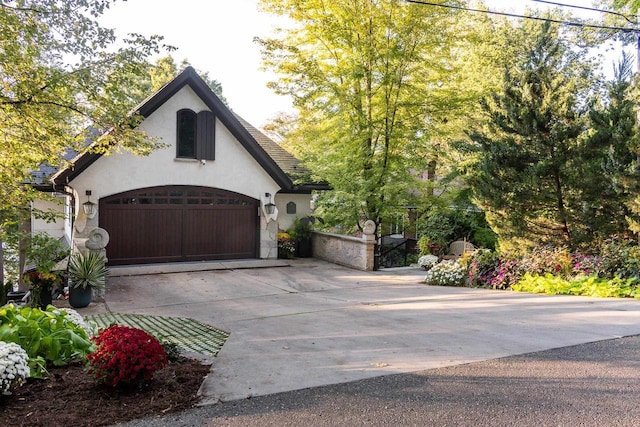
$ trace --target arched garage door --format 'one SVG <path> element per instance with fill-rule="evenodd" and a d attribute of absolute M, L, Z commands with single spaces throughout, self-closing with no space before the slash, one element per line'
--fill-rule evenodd
<path fill-rule="evenodd" d="M 104 198 L 99 201 L 99 224 L 110 233 L 110 241 L 107 247 L 107 255 L 110 265 L 230 259 L 256 258 L 258 245 L 258 201 L 236 193 L 212 188 L 187 186 L 165 186 L 134 190 Z"/>

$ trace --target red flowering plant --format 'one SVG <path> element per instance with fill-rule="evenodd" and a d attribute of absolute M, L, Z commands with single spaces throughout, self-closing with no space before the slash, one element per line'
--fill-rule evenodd
<path fill-rule="evenodd" d="M 112 325 L 93 338 L 97 350 L 87 356 L 88 362 L 87 373 L 94 377 L 98 382 L 112 387 L 137 385 L 142 386 L 145 382 L 153 379 L 153 373 L 167 365 L 167 356 L 164 348 L 156 338 L 142 330 L 121 325 Z"/>

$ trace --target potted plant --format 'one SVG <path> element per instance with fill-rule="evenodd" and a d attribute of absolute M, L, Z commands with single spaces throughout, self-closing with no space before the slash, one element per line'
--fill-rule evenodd
<path fill-rule="evenodd" d="M 29 284 L 31 295 L 32 307 L 44 308 L 52 302 L 52 292 L 54 288 L 62 284 L 62 271 L 58 267 L 58 263 L 69 255 L 69 251 L 60 240 L 42 233 L 31 237 L 25 253 L 26 257 L 32 265 L 23 276 L 25 282 Z"/>
<path fill-rule="evenodd" d="M 295 244 L 291 237 L 288 233 L 284 232 L 279 232 L 277 236 L 278 238 L 278 258 L 283 259 L 289 259 L 293 258 L 295 250 Z"/>
<path fill-rule="evenodd" d="M 290 232 L 296 243 L 296 252 L 297 256 L 303 258 L 312 256 L 312 241 L 311 239 L 313 227 L 317 219 L 317 221 L 323 224 L 324 222 L 322 218 L 309 215 L 305 217 L 299 218 L 295 220 L 294 227 L 291 233 Z"/>
<path fill-rule="evenodd" d="M 85 253 L 79 252 L 72 256 L 68 266 L 69 282 L 69 303 L 72 307 L 77 308 L 87 307 L 91 302 L 94 289 L 99 290 L 103 290 L 106 286 L 106 279 L 108 272 L 103 255 L 97 252 L 89 252 Z"/>
<path fill-rule="evenodd" d="M 61 272 L 42 272 L 35 270 L 37 271 L 30 271 L 23 276 L 26 282 L 28 283 L 31 294 L 31 306 L 44 309 L 52 303 L 52 294 L 54 288 L 61 285 L 62 281 Z"/>

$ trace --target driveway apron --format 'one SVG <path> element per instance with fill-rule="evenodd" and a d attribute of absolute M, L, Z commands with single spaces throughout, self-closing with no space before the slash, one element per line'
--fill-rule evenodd
<path fill-rule="evenodd" d="M 201 389 L 204 404 L 212 403 L 392 374 L 413 372 L 631 335 L 640 334 L 640 300 L 606 299 L 583 297 L 534 295 L 507 291 L 427 286 L 421 283 L 423 272 L 417 269 L 396 269 L 377 272 L 361 272 L 313 259 L 293 260 L 289 267 L 188 272 L 111 278 L 106 298 L 108 309 L 113 312 L 189 317 L 229 332 L 230 337 L 213 363 L 212 368 Z"/>

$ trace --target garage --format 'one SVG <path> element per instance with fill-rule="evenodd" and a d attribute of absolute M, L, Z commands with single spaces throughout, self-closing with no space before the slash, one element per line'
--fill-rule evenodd
<path fill-rule="evenodd" d="M 257 258 L 258 248 L 258 200 L 236 193 L 214 188 L 190 186 L 161 186 L 130 191 L 99 199 L 99 224 L 110 234 L 110 241 L 107 247 L 107 256 L 111 265 Z"/>

